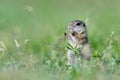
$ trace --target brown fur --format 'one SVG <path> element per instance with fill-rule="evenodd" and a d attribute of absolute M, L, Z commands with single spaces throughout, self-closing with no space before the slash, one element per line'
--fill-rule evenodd
<path fill-rule="evenodd" d="M 82 53 L 81 57 L 86 60 L 90 60 L 91 54 L 91 50 L 90 45 L 88 39 L 87 32 L 87 28 L 84 22 L 79 20 L 75 20 L 71 22 L 68 27 L 69 34 L 66 33 L 64 34 L 70 45 L 73 47 L 77 46 L 77 47 L 81 52 Z M 79 58 L 80 56 L 75 55 L 74 51 L 70 50 L 67 51 L 68 64 L 73 65 L 71 64 L 75 64 L 79 62 Z"/>

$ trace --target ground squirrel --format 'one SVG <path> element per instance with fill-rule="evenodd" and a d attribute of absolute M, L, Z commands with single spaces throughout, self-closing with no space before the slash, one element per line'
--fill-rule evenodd
<path fill-rule="evenodd" d="M 80 55 L 76 55 L 74 51 L 71 49 L 66 49 L 68 50 L 67 53 L 67 60 L 68 58 L 67 64 L 70 65 L 75 64 L 79 62 L 79 59 L 80 57 L 84 59 L 89 61 L 91 56 L 91 50 L 90 45 L 88 40 L 87 29 L 86 25 L 83 21 L 77 20 L 75 20 L 71 22 L 68 27 L 68 32 L 70 33 L 66 33 L 64 34 L 66 39 L 67 39 L 68 43 L 73 47 L 75 47 L 80 51 L 79 54 Z"/>

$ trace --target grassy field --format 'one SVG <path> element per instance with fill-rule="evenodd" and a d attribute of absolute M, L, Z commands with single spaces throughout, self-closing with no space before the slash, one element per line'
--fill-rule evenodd
<path fill-rule="evenodd" d="M 0 80 L 119 80 L 120 78 L 120 41 L 120 14 L 120 1 L 118 0 L 62 0 L 0 0 Z M 83 21 L 87 20 L 88 32 L 90 43 L 93 50 L 92 57 L 91 61 L 86 64 L 87 65 L 82 64 L 78 66 L 70 67 L 66 66 L 66 50 L 65 48 L 67 45 L 63 35 L 66 30 L 67 26 L 69 22 L 76 19 L 79 19 Z"/>

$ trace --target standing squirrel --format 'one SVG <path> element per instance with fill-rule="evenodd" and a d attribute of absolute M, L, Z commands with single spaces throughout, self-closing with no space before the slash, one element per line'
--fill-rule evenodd
<path fill-rule="evenodd" d="M 68 27 L 68 32 L 70 33 L 66 34 L 68 33 L 64 33 L 65 37 L 70 45 L 74 48 L 77 48 L 79 51 L 79 55 L 76 54 L 74 50 L 70 49 L 67 50 L 67 64 L 69 65 L 73 65 L 78 63 L 80 58 L 80 57 L 88 61 L 90 60 L 91 56 L 91 50 L 90 45 L 88 40 L 87 29 L 86 25 L 83 21 L 77 20 L 75 20 L 71 22 Z"/>

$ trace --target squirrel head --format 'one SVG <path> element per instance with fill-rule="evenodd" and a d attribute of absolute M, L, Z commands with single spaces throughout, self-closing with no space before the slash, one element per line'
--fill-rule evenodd
<path fill-rule="evenodd" d="M 68 29 L 70 32 L 71 33 L 75 32 L 76 33 L 83 33 L 81 32 L 86 31 L 87 27 L 86 29 L 86 26 L 84 22 L 80 20 L 75 20 L 71 21 L 68 27 Z"/>

